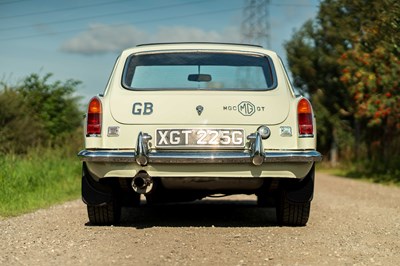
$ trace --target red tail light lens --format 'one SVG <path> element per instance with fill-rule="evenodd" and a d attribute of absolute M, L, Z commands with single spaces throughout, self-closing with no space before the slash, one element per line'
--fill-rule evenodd
<path fill-rule="evenodd" d="M 90 102 L 88 107 L 87 120 L 87 131 L 86 136 L 96 135 L 100 135 L 101 134 L 101 130 L 102 108 L 101 101 L 96 97 L 92 98 Z"/>
<path fill-rule="evenodd" d="M 313 125 L 312 108 L 310 102 L 306 99 L 304 98 L 299 101 L 297 109 L 298 118 L 298 122 L 299 132 L 300 136 L 312 136 L 313 134 Z"/>

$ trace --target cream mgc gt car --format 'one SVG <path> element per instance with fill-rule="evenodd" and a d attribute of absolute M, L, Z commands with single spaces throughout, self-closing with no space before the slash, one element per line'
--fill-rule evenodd
<path fill-rule="evenodd" d="M 314 163 L 321 160 L 321 155 L 316 150 L 316 126 L 312 106 L 306 98 L 296 96 L 280 59 L 276 53 L 254 45 L 206 43 L 176 43 L 172 44 L 148 44 L 125 50 L 117 59 L 104 93 L 90 100 L 85 120 L 85 148 L 78 155 L 83 162 L 82 189 L 83 200 L 87 205 L 88 216 L 91 224 L 102 225 L 119 223 L 122 206 L 137 206 L 140 202 L 140 195 L 144 194 L 147 204 L 198 200 L 212 195 L 256 194 L 259 206 L 276 206 L 277 222 L 282 225 L 303 226 L 308 222 L 314 187 Z"/>

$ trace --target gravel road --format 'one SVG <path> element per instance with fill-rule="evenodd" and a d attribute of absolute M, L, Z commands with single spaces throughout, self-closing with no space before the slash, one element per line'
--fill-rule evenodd
<path fill-rule="evenodd" d="M 235 196 L 192 203 L 149 208 L 145 207 L 140 210 L 124 210 L 121 226 L 97 227 L 88 225 L 85 205 L 79 200 L 74 201 L 14 218 L 0 220 L 0 265 L 195 265 L 400 265 L 400 189 L 336 177 L 321 173 L 317 173 L 315 197 L 312 206 L 310 219 L 307 227 L 277 227 L 274 209 L 256 207 L 254 196 Z"/>

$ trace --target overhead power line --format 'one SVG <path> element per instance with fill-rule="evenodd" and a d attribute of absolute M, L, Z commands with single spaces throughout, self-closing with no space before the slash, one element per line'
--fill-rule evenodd
<path fill-rule="evenodd" d="M 278 3 L 280 4 L 276 3 L 270 3 L 271 6 L 279 6 L 294 7 L 303 7 L 307 8 L 310 7 L 317 7 L 317 5 L 307 4 L 290 4 Z"/>
<path fill-rule="evenodd" d="M 195 1 L 194 1 L 177 4 L 166 5 L 154 7 L 139 9 L 131 10 L 127 10 L 119 12 L 108 13 L 99 15 L 87 16 L 67 19 L 61 20 L 48 21 L 43 24 L 53 24 L 51 25 L 58 24 L 80 21 L 90 19 L 106 17 L 121 15 L 126 14 L 133 14 L 142 12 L 151 11 L 170 8 L 177 7 L 199 3 L 203 3 L 205 1 L 199 0 Z M 8 31 L 26 28 L 31 28 L 33 24 L 27 24 L 25 25 L 17 26 L 4 28 L 0 28 L 0 31 Z"/>
<path fill-rule="evenodd" d="M 57 9 L 47 10 L 20 14 L 5 16 L 0 16 L 0 20 L 7 19 L 24 17 L 28 17 L 30 16 L 48 14 L 62 12 L 73 10 L 85 9 L 85 8 L 102 6 L 121 3 L 124 2 L 129 1 L 131 0 L 120 0 L 118 1 L 114 1 L 102 2 L 93 4 L 89 4 L 77 6 L 61 8 Z M 25 0 L 20 0 L 23 1 L 27 1 Z M 14 2 L 10 2 L 10 3 L 14 3 L 15 1 Z"/>
<path fill-rule="evenodd" d="M 28 0 L 13 0 L 11 1 L 6 1 L 0 2 L 0 5 L 6 5 L 13 4 L 21 2 L 30 1 Z"/>
<path fill-rule="evenodd" d="M 119 0 L 117 1 L 110 1 L 91 4 L 82 5 L 78 6 L 68 7 L 57 9 L 48 10 L 25 13 L 6 16 L 0 16 L 0 20 L 7 19 L 32 16 L 39 15 L 55 13 L 68 11 L 72 10 L 76 10 L 83 9 L 91 7 L 96 7 L 108 5 L 112 5 L 128 1 L 132 1 L 130 0 Z M 276 6 L 281 7 L 279 6 L 285 7 L 283 6 L 290 7 L 315 7 L 315 5 L 307 4 L 294 4 L 270 3 L 271 6 Z M 0 2 L 0 6 L 3 5 L 12 4 L 16 4 L 16 3 L 29 1 L 31 0 L 10 0 L 12 1 L 4 2 Z"/>
<path fill-rule="evenodd" d="M 244 20 L 242 23 L 242 41 L 257 43 L 269 47 L 269 29 L 268 8 L 260 7 L 260 2 L 268 2 L 268 5 L 279 6 L 309 7 L 314 5 L 300 4 L 278 4 L 270 3 L 270 0 L 245 0 L 249 3 L 253 3 L 253 7 L 251 9 L 248 4 L 247 5 L 247 11 L 244 9 L 243 13 L 247 20 L 247 25 L 264 25 L 265 29 L 260 31 L 259 27 L 256 32 L 251 29 L 246 31 L 252 35 L 253 40 L 248 39 L 246 40 L 243 39 L 243 30 Z M 133 10 L 127 10 L 97 15 L 87 16 L 61 20 L 47 21 L 39 24 L 50 24 L 52 25 L 79 21 L 129 14 L 133 14 L 142 12 L 151 11 L 201 3 L 204 3 L 205 0 L 199 0 L 187 2 Z M 128 25 L 154 22 L 175 19 L 226 12 L 234 11 L 243 8 L 231 8 L 229 9 L 217 10 L 213 11 L 189 14 L 185 14 L 180 16 L 176 16 L 145 20 L 128 23 L 122 23 L 111 25 L 116 27 L 124 25 Z M 4 18 L 15 18 L 25 16 L 30 16 L 49 13 L 53 13 L 77 9 L 93 7 L 95 4 L 89 4 L 77 7 L 71 7 L 21 14 L 13 15 Z M 6 37 L 0 38 L 0 41 L 4 41 L 33 38 L 51 35 L 48 33 L 39 33 L 37 34 L 23 35 L 12 37 Z M 0 28 L 0 32 L 22 29 L 28 29 L 32 28 L 33 24 L 25 25 Z M 83 28 L 67 29 L 53 33 L 53 35 L 87 30 L 87 28 Z M 96 6 L 105 5 L 128 1 L 130 0 L 120 0 L 119 2 L 111 1 L 103 2 L 96 4 Z M 15 1 L 0 2 L 0 5 L 7 4 L 11 4 L 29 1 L 32 0 L 13 0 Z M 258 38 L 260 39 L 254 42 L 254 38 Z M 264 15 L 259 15 L 264 11 Z M 255 12 L 258 8 L 258 12 L 254 13 Z M 252 9 L 254 11 L 248 11 Z M 264 34 L 264 37 L 260 35 Z M 261 40 L 263 37 L 264 41 Z"/>
<path fill-rule="evenodd" d="M 175 19 L 198 16 L 214 14 L 235 11 L 242 9 L 243 8 L 228 8 L 230 9 L 225 9 L 210 11 L 201 12 L 181 15 L 179 16 L 173 16 L 155 19 L 154 19 L 135 21 L 131 23 L 122 23 L 118 24 L 108 25 L 107 26 L 117 27 L 129 25 L 141 24 L 146 23 L 150 23 Z M 26 39 L 38 37 L 49 36 L 49 34 L 31 34 L 33 35 L 15 36 L 17 37 L 4 38 L 0 39 L 0 41 L 6 41 L 22 39 Z M 75 28 L 77 29 L 73 29 L 61 31 L 52 34 L 57 35 L 65 33 L 84 31 L 88 28 Z"/>

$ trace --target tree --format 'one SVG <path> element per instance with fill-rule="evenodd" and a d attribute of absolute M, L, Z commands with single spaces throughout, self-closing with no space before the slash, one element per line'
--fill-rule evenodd
<path fill-rule="evenodd" d="M 372 158 L 375 163 L 370 165 L 375 168 L 379 165 L 389 169 L 391 164 L 395 165 L 400 163 L 399 155 L 400 115 L 400 87 L 399 83 L 400 69 L 400 47 L 398 46 L 400 39 L 398 32 L 400 28 L 400 4 L 393 1 L 382 1 L 372 12 L 376 20 L 372 22 L 364 24 L 352 50 L 345 52 L 338 61 L 342 68 L 341 82 L 345 84 L 354 101 L 354 114 L 362 132 L 364 141 L 371 144 L 366 146 L 368 158 Z"/>
<path fill-rule="evenodd" d="M 74 96 L 75 91 L 80 82 L 73 80 L 67 80 L 66 82 L 56 81 L 50 84 L 48 82 L 52 75 L 48 74 L 42 78 L 35 74 L 31 74 L 24 79 L 21 84 L 12 87 L 2 84 L 3 89 L 0 92 L 0 151 L 22 153 L 27 151 L 30 147 L 41 145 L 56 145 L 66 137 L 74 133 L 81 123 L 82 117 L 79 105 L 79 97 Z"/>
<path fill-rule="evenodd" d="M 11 152 L 20 153 L 26 151 L 27 146 L 28 147 L 39 145 L 44 136 L 46 135 L 43 128 L 38 120 L 30 116 L 30 110 L 25 104 L 22 98 L 16 91 L 5 88 L 0 93 L 0 153 L 7 153 Z"/>
<path fill-rule="evenodd" d="M 348 136 L 351 132 L 353 121 L 351 106 L 351 97 L 339 78 L 341 74 L 341 68 L 337 60 L 343 53 L 351 48 L 354 37 L 354 33 L 361 27 L 360 18 L 360 14 L 354 11 L 348 13 L 343 7 L 344 4 L 351 6 L 356 4 L 355 1 L 337 0 L 328 0 L 321 3 L 319 12 L 315 21 L 310 20 L 306 22 L 299 31 L 295 32 L 291 40 L 284 44 L 287 52 L 289 67 L 294 77 L 294 84 L 298 87 L 305 93 L 309 95 L 317 112 L 316 112 L 318 123 L 319 149 L 325 154 L 329 152 L 331 147 L 335 147 L 337 143 L 343 147 L 351 146 Z M 346 129 L 350 132 L 342 131 L 338 132 L 338 129 Z"/>
<path fill-rule="evenodd" d="M 16 87 L 16 91 L 23 97 L 25 103 L 30 109 L 30 115 L 38 119 L 51 139 L 54 140 L 61 136 L 69 133 L 76 129 L 81 123 L 82 117 L 78 102 L 80 98 L 74 95 L 76 88 L 81 82 L 74 80 L 67 80 L 66 82 L 56 81 L 51 84 L 47 83 L 52 76 L 52 74 L 46 74 L 42 79 L 36 74 L 32 74 L 23 80 L 22 84 Z"/>
<path fill-rule="evenodd" d="M 291 40 L 285 44 L 288 56 L 289 65 L 294 77 L 295 85 L 308 94 L 313 102 L 319 124 L 319 148 L 326 153 L 333 143 L 338 143 L 342 156 L 349 159 L 353 157 L 366 159 L 370 162 L 378 157 L 387 160 L 392 155 L 399 155 L 398 149 L 386 149 L 382 147 L 398 147 L 399 139 L 399 87 L 398 83 L 399 69 L 399 54 L 400 4 L 394 0 L 327 0 L 320 3 L 320 8 L 316 19 L 306 22 L 299 30 L 295 32 Z M 369 151 L 363 156 L 363 150 Z M 372 146 L 379 146 L 379 149 Z"/>

